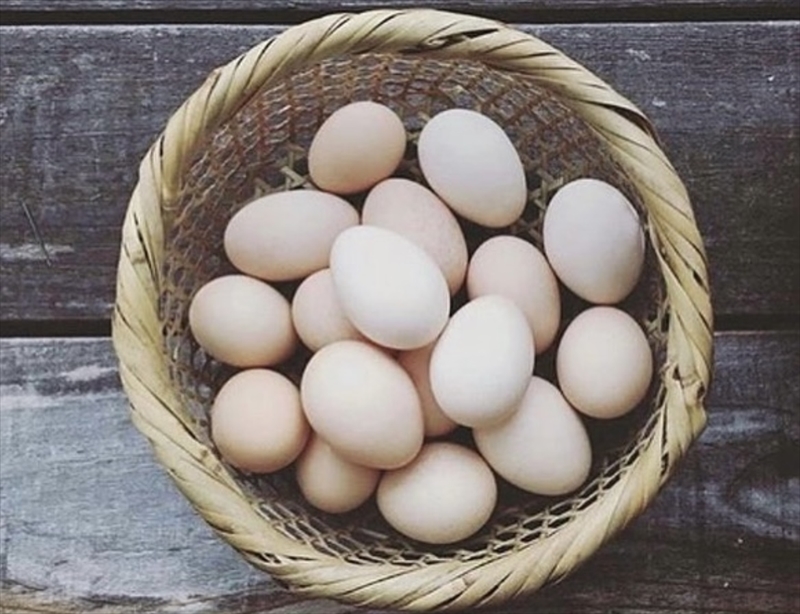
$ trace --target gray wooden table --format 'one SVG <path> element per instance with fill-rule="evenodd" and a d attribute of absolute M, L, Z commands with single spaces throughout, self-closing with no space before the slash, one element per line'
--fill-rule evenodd
<path fill-rule="evenodd" d="M 108 335 L 121 222 L 140 159 L 172 111 L 213 68 L 288 25 L 329 11 L 419 5 L 412 1 L 312 0 L 131 0 L 0 0 L 0 541 L 0 612 L 256 613 L 350 612 L 354 609 L 325 601 L 302 601 L 250 567 L 214 535 L 176 491 L 129 420 Z M 654 505 L 574 576 L 522 603 L 510 604 L 503 612 L 783 612 L 800 613 L 800 100 L 800 13 L 796 0 L 553 0 L 435 1 L 423 4 L 498 17 L 549 41 L 613 84 L 651 117 L 692 197 L 709 255 L 717 324 L 715 378 L 708 405 L 710 425 Z"/>

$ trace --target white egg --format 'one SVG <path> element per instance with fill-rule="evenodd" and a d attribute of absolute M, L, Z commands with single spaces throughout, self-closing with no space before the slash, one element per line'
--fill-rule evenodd
<path fill-rule="evenodd" d="M 533 377 L 516 412 L 506 420 L 496 425 L 473 430 L 474 439 L 480 453 L 497 473 L 511 483 L 525 490 L 539 494 L 553 496 L 565 494 L 575 490 L 586 480 L 590 470 L 592 458 L 590 441 L 586 430 L 578 414 L 567 402 L 559 390 L 549 382 L 539 377 Z"/>
<path fill-rule="evenodd" d="M 489 294 L 499 294 L 513 300 L 525 314 L 532 329 L 537 355 L 551 347 L 559 327 L 561 310 L 558 282 L 544 255 L 531 243 L 514 236 L 502 235 L 487 240 L 475 251 L 470 262 L 467 275 L 467 289 L 470 299 Z"/>
<path fill-rule="evenodd" d="M 452 543 L 468 537 L 480 529 L 491 515 L 497 500 L 497 486 L 495 478 L 486 462 L 474 451 L 451 442 L 434 442 L 425 445 L 417 457 L 406 467 L 385 473 L 379 484 L 376 497 L 379 510 L 390 525 L 403 534 L 421 541 L 437 544 Z"/>
<path fill-rule="evenodd" d="M 430 361 L 433 350 L 435 344 L 430 344 L 421 348 L 398 353 L 397 362 L 403 367 L 413 380 L 420 398 L 425 428 L 425 435 L 429 437 L 436 437 L 444 435 L 452 431 L 457 427 L 456 423 L 442 411 L 433 394 L 430 383 Z"/>
<path fill-rule="evenodd" d="M 621 301 L 633 290 L 641 274 L 645 253 L 644 234 L 635 209 L 628 199 L 616 188 L 600 180 L 583 178 L 571 182 L 559 189 L 549 202 L 544 218 L 543 233 L 545 253 L 558 278 L 574 293 L 588 301 L 599 304 L 612 304 Z"/>
<path fill-rule="evenodd" d="M 450 306 L 450 295 L 445 277 L 434 261 L 423 249 L 395 232 L 373 226 L 357 226 L 346 230 L 338 236 L 331 251 L 330 266 L 337 297 L 348 319 L 366 337 L 382 346 L 397 349 L 413 349 L 430 343 L 437 337 L 447 322 Z"/>
<path fill-rule="evenodd" d="M 527 196 L 525 173 L 521 160 L 511 141 L 498 124 L 482 114 L 466 109 L 450 109 L 437 114 L 423 127 L 418 140 L 418 156 L 421 169 L 429 185 L 452 209 L 465 218 L 481 225 L 495 228 L 509 225 L 519 218 L 525 207 Z"/>
<path fill-rule="evenodd" d="M 556 368 L 559 385 L 565 396 L 576 409 L 587 415 L 602 419 L 616 418 L 632 410 L 646 396 L 653 374 L 653 360 L 651 350 L 644 332 L 638 323 L 624 311 L 613 307 L 600 306 L 588 309 L 580 314 L 569 324 L 560 341 L 556 358 Z"/>
<path fill-rule="evenodd" d="M 334 240 L 339 233 L 346 228 L 357 225 L 359 221 L 358 212 L 346 200 L 324 192 L 304 189 L 272 193 L 257 199 L 246 205 L 232 217 L 224 232 L 224 249 L 231 263 L 242 272 L 252 276 L 271 281 L 282 281 L 299 279 L 328 266 L 329 253 Z"/>
<path fill-rule="evenodd" d="M 457 423 L 469 427 L 485 426 L 501 421 L 513 412 L 523 395 L 533 371 L 535 354 L 533 338 L 525 315 L 510 299 L 497 295 L 487 295 L 467 303 L 453 316 L 434 347 L 430 365 L 430 383 L 435 398 L 444 413 Z"/>
<path fill-rule="evenodd" d="M 307 501 L 319 509 L 331 513 L 343 513 L 357 508 L 367 500 L 375 490 L 380 476 L 380 471 L 349 462 L 334 451 L 332 447 L 316 435 L 312 436 L 296 463 L 296 477 L 299 488 Z"/>
<path fill-rule="evenodd" d="M 292 319 L 298 335 L 303 343 L 314 352 L 333 342 L 348 339 L 362 341 L 363 337 L 346 317 L 340 305 L 333 286 L 332 276 L 329 269 L 324 269 L 307 277 L 296 290 L 291 305 Z"/>
<path fill-rule="evenodd" d="M 398 363 L 383 351 L 367 343 L 356 341 L 340 341 L 324 347 L 312 356 L 303 373 L 300 388 L 303 409 L 313 430 L 346 460 L 361 465 L 381 469 L 397 468 L 411 461 L 420 449 L 424 438 L 422 411 L 413 381 Z"/>

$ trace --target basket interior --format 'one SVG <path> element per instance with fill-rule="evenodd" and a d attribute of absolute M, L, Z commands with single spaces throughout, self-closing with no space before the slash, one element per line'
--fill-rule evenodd
<path fill-rule="evenodd" d="M 398 175 L 422 181 L 415 155 L 416 136 L 426 119 L 447 108 L 461 107 L 479 110 L 499 123 L 515 144 L 527 172 L 529 199 L 523 218 L 509 229 L 494 231 L 461 221 L 471 253 L 484 239 L 499 233 L 513 233 L 541 247 L 542 214 L 550 195 L 563 183 L 582 176 L 600 178 L 620 188 L 639 209 L 644 225 L 648 224 L 638 194 L 592 130 L 558 99 L 526 78 L 468 61 L 441 61 L 418 56 L 364 54 L 326 60 L 257 93 L 209 139 L 187 173 L 180 199 L 166 220 L 167 233 L 161 306 L 166 362 L 184 405 L 173 409 L 194 425 L 195 437 L 213 449 L 208 434 L 208 412 L 215 393 L 234 370 L 208 357 L 192 338 L 188 326 L 189 299 L 202 284 L 219 275 L 235 272 L 223 252 L 223 229 L 233 214 L 254 197 L 273 191 L 309 186 L 305 153 L 316 130 L 326 117 L 347 102 L 367 99 L 384 103 L 400 114 L 411 137 Z M 578 494 L 552 499 L 525 493 L 500 480 L 498 508 L 481 533 L 452 546 L 430 546 L 402 537 L 382 520 L 373 501 L 346 515 L 332 516 L 307 505 L 295 485 L 292 468 L 268 476 L 250 476 L 229 468 L 268 522 L 288 536 L 353 563 L 426 564 L 456 558 L 466 560 L 491 558 L 543 538 L 583 513 L 636 459 L 640 448 L 652 436 L 658 413 L 663 411 L 663 387 L 656 376 L 646 399 L 626 417 L 610 422 L 586 420 L 594 451 L 592 478 Z M 645 272 L 635 292 L 621 305 L 645 327 L 657 367 L 664 362 L 668 311 L 663 282 L 649 241 Z M 562 325 L 588 305 L 562 288 Z M 537 357 L 536 373 L 554 381 L 554 351 Z M 297 383 L 308 357 L 307 353 L 278 368 Z M 465 428 L 455 434 L 455 439 L 471 447 L 471 436 Z M 298 283 L 276 284 L 289 300 Z M 465 300 L 463 289 L 452 303 L 454 312 Z"/>

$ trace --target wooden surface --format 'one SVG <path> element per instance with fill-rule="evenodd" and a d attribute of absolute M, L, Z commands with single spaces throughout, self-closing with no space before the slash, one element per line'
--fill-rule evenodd
<path fill-rule="evenodd" d="M 22 320 L 107 318 L 112 304 L 120 225 L 135 180 L 138 162 L 172 110 L 197 87 L 211 69 L 279 30 L 270 26 L 110 26 L 22 27 L 2 28 L 4 69 L 0 77 L 3 149 L 0 153 L 5 176 L 0 215 L 3 237 L 0 243 L 1 319 Z M 599 74 L 639 105 L 658 126 L 668 154 L 690 190 L 709 254 L 715 303 L 720 314 L 788 314 L 800 318 L 800 263 L 797 201 L 800 184 L 798 89 L 800 61 L 796 22 L 767 23 L 586 25 L 522 27 L 557 46 Z"/>
<path fill-rule="evenodd" d="M 195 613 L 336 613 L 357 611 L 328 601 L 302 601 L 250 567 L 212 533 L 176 491 L 129 420 L 107 333 L 121 223 L 139 160 L 172 111 L 214 67 L 289 24 L 328 11 L 420 4 L 411 1 L 215 0 L 0 0 L 0 431 L 0 612 Z M 501 0 L 434 1 L 425 5 L 477 12 L 512 21 L 560 48 L 610 82 L 645 111 L 659 128 L 666 150 L 689 189 L 709 254 L 717 322 L 715 379 L 709 401 L 709 427 L 652 507 L 570 579 L 502 612 L 589 613 L 745 612 L 800 613 L 800 100 L 800 18 L 795 0 Z"/>
<path fill-rule="evenodd" d="M 302 602 L 282 592 L 249 567 L 202 524 L 151 457 L 148 445 L 131 426 L 117 379 L 113 353 L 107 339 L 9 339 L 0 341 L 3 374 L 0 437 L 4 461 L 0 470 L 6 599 L 13 604 L 57 602 L 59 609 L 99 608 L 100 612 L 126 611 L 114 601 L 122 596 L 136 598 L 137 612 L 155 612 L 208 613 L 250 602 L 259 611 L 273 611 L 297 602 L 299 611 L 357 611 L 325 602 Z M 534 604 L 545 612 L 674 611 L 684 609 L 710 612 L 727 602 L 738 612 L 796 612 L 800 606 L 800 504 L 800 331 L 772 333 L 721 333 L 716 336 L 715 385 L 709 403 L 710 425 L 676 477 L 651 508 L 572 580 L 503 611 L 523 614 Z"/>

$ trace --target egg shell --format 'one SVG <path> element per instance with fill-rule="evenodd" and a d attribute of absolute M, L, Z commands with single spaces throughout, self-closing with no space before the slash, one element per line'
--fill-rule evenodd
<path fill-rule="evenodd" d="M 579 297 L 596 304 L 614 304 L 625 298 L 633 289 L 640 278 L 644 262 L 645 246 L 644 234 L 635 209 L 628 199 L 616 188 L 602 181 L 590 178 L 583 178 L 571 182 L 559 189 L 550 201 L 545 213 L 543 227 L 544 249 L 551 266 L 560 280 Z"/>
<path fill-rule="evenodd" d="M 293 327 L 289 303 L 279 292 L 264 282 L 242 275 L 228 275 L 216 278 L 201 287 L 192 298 L 189 310 L 189 325 L 195 339 L 206 352 L 218 360 L 239 367 L 254 367 L 275 365 L 288 358 L 297 347 L 297 336 Z"/>
<path fill-rule="evenodd" d="M 517 237 L 504 235 L 491 238 L 480 245 L 473 255 L 467 272 L 467 289 L 470 300 L 488 294 L 499 294 L 512 300 L 524 313 L 532 330 L 537 354 L 544 352 L 552 345 L 559 327 L 561 314 L 561 305 L 558 282 L 544 255 L 533 244 Z"/>
<path fill-rule="evenodd" d="M 224 247 L 226 255 L 234 266 L 242 272 L 269 281 L 283 281 L 299 279 L 328 266 L 330 250 L 334 240 L 341 231 L 359 223 L 358 212 L 346 201 L 334 195 L 314 190 L 302 189 L 274 193 L 257 199 L 246 205 L 232 217 L 227 226 L 224 235 Z"/>
<path fill-rule="evenodd" d="M 340 194 L 352 194 L 366 190 L 392 174 L 399 164 L 405 152 L 407 137 L 402 121 L 394 111 L 384 105 L 369 101 L 359 101 L 342 107 L 329 116 L 319 128 L 310 145 L 308 155 L 309 173 L 313 182 L 321 189 Z"/>
<path fill-rule="evenodd" d="M 312 435 L 308 443 L 296 463 L 296 479 L 301 492 L 307 501 L 317 508 L 330 513 L 342 513 L 350 511 L 362 505 L 375 492 L 381 471 L 352 463 L 344 459 L 317 435 Z"/>
<path fill-rule="evenodd" d="M 576 409 L 587 415 L 602 419 L 609 419 L 621 416 L 634 409 L 647 393 L 653 374 L 653 358 L 647 339 L 641 327 L 630 315 L 614 307 L 601 306 L 588 309 L 579 314 L 567 327 L 560 341 L 556 358 L 556 368 L 559 386 L 567 399 Z"/>
<path fill-rule="evenodd" d="M 576 411 L 571 407 L 557 388 L 543 378 L 533 376 L 517 411 L 506 420 L 496 425 L 473 430 L 474 440 L 480 453 L 493 469 L 510 483 L 525 490 L 542 495 L 553 496 L 569 493 L 581 486 L 589 475 L 592 459 L 591 444 L 585 427 Z"/>
<path fill-rule="evenodd" d="M 299 338 L 311 351 L 316 351 L 331 343 L 342 340 L 364 340 L 363 336 L 347 318 L 342 309 L 334 289 L 332 277 L 329 269 L 323 269 L 306 278 L 296 290 L 291 305 L 293 322 Z"/>
<path fill-rule="evenodd" d="M 418 156 L 420 167 L 427 182 L 445 203 L 465 218 L 483 226 L 494 228 L 508 226 L 519 218 L 525 207 L 527 196 L 525 173 L 521 160 L 511 141 L 500 126 L 488 117 L 474 111 L 465 109 L 450 109 L 437 114 L 423 127 L 418 140 Z"/>
<path fill-rule="evenodd" d="M 377 226 L 397 232 L 422 248 L 432 257 L 444 274 L 451 294 L 455 294 L 463 283 L 467 269 L 468 253 L 465 238 L 455 217 L 448 207 L 432 192 L 418 183 L 402 178 L 389 178 L 374 186 L 366 198 L 362 214 L 362 224 Z"/>
<path fill-rule="evenodd" d="M 534 367 L 535 352 L 531 331 L 524 314 L 510 299 L 497 295 L 486 295 L 467 303 L 452 317 L 435 346 L 430 360 L 430 381 L 434 397 L 445 414 L 458 424 L 471 427 L 485 426 L 501 421 L 513 412 L 525 392 Z"/>
<path fill-rule="evenodd" d="M 413 349 L 430 343 L 437 337 L 447 322 L 450 306 L 450 297 L 446 280 L 433 259 L 421 248 L 395 232 L 372 226 L 357 226 L 344 231 L 337 238 L 331 251 L 331 270 L 337 297 L 348 319 L 367 338 L 382 346 L 397 349 Z"/>
<path fill-rule="evenodd" d="M 425 445 L 413 462 L 403 468 L 385 473 L 379 482 L 376 499 L 379 510 L 388 523 L 398 531 L 411 538 L 433 544 L 448 544 L 467 538 L 479 530 L 487 521 L 495 507 L 497 498 L 497 487 L 495 477 L 486 462 L 474 451 L 450 442 L 432 442 Z"/>
<path fill-rule="evenodd" d="M 423 414 L 425 436 L 430 437 L 436 437 L 444 435 L 454 430 L 458 426 L 440 408 L 433 394 L 430 384 L 430 360 L 434 347 L 433 343 L 418 349 L 400 352 L 397 357 L 398 362 L 412 378 L 419 396 Z"/>
<path fill-rule="evenodd" d="M 274 472 L 289 465 L 301 453 L 311 431 L 302 410 L 299 393 L 295 385 L 280 373 L 265 369 L 248 369 L 235 374 L 222 386 L 215 398 L 211 411 L 211 437 L 224 459 L 239 469 L 256 473 Z"/>
<path fill-rule="evenodd" d="M 345 459 L 357 464 L 380 469 L 392 469 L 406 464 L 418 453 L 423 441 L 423 421 L 419 398 L 409 375 L 386 353 L 366 343 L 355 341 L 341 341 L 326 346 L 312 356 L 306 367 L 301 380 L 301 396 L 304 410 L 313 429 Z"/>

